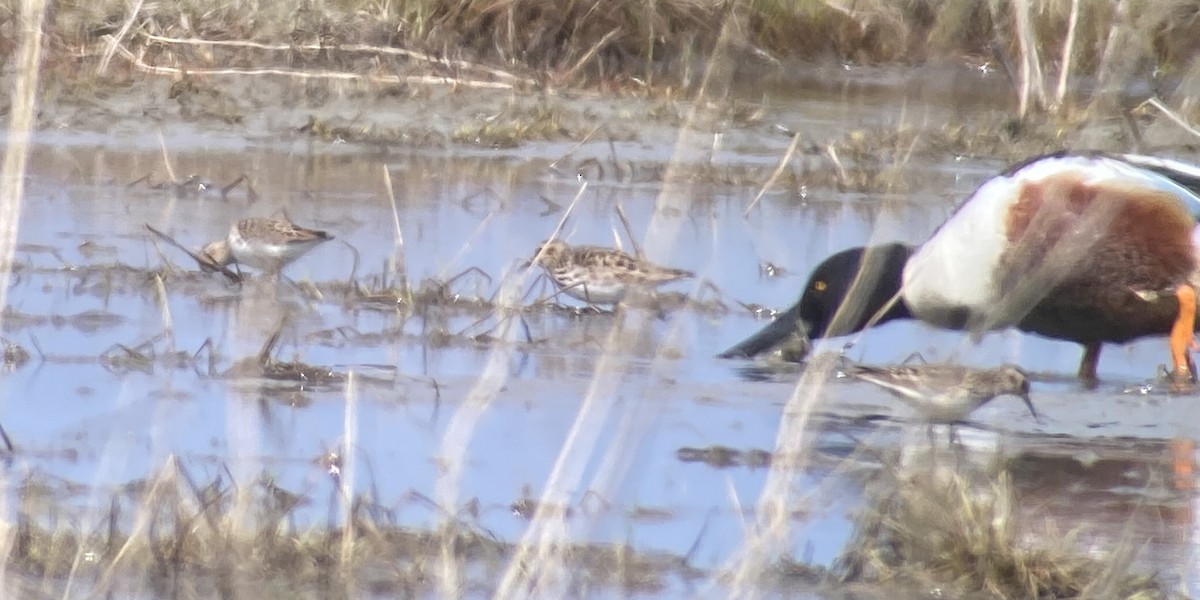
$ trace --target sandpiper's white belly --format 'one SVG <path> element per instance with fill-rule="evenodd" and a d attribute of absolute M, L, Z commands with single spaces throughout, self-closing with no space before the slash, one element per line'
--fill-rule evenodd
<path fill-rule="evenodd" d="M 319 243 L 319 239 L 311 243 L 289 243 L 251 237 L 247 238 L 243 236 L 237 226 L 231 229 L 228 238 L 230 250 L 235 260 L 240 264 L 263 270 L 270 270 L 279 268 L 305 253 L 313 244 Z"/>
<path fill-rule="evenodd" d="M 627 290 L 627 284 L 604 280 L 592 283 L 567 286 L 560 286 L 563 292 L 572 297 L 585 302 L 600 304 L 616 304 L 624 298 Z"/>
<path fill-rule="evenodd" d="M 964 419 L 978 407 L 978 403 L 969 398 L 964 394 L 947 392 L 921 402 L 919 407 L 914 406 L 919 402 L 910 402 L 927 421 L 933 423 L 950 424 Z"/>

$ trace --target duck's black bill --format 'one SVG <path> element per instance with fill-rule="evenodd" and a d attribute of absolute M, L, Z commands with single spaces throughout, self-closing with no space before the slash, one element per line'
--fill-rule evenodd
<path fill-rule="evenodd" d="M 777 318 L 755 334 L 716 356 L 720 358 L 748 358 L 776 348 L 795 337 L 806 337 L 809 329 L 803 321 L 784 312 Z"/>

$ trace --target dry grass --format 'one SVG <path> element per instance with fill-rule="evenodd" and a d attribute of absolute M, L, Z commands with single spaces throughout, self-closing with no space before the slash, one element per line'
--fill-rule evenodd
<path fill-rule="evenodd" d="M 59 502 L 66 492 L 34 476 L 10 484 L 19 502 L 14 522 L 0 532 L 0 548 L 11 550 L 4 565 L 70 587 L 83 581 L 101 594 L 133 590 L 160 596 L 188 595 L 179 587 L 208 585 L 227 597 L 256 591 L 281 597 L 299 590 L 351 595 L 365 589 L 383 595 L 457 597 L 476 590 L 560 597 L 608 586 L 632 592 L 660 592 L 666 575 L 694 576 L 676 556 L 662 561 L 619 545 L 596 547 L 573 543 L 575 532 L 562 510 L 580 490 L 612 491 L 623 483 L 656 407 L 621 404 L 616 384 L 626 375 L 621 357 L 635 341 L 620 330 L 648 331 L 647 315 L 620 315 L 597 360 L 591 386 L 521 540 L 506 544 L 462 518 L 464 465 L 478 424 L 505 386 L 519 339 L 519 280 L 502 285 L 497 300 L 470 304 L 496 314 L 491 357 L 470 393 L 456 405 L 440 449 L 435 505 L 444 517 L 434 530 L 408 530 L 389 519 L 388 511 L 351 486 L 353 466 L 338 459 L 356 452 L 355 375 L 347 374 L 345 438 L 328 460 L 330 523 L 306 530 L 289 526 L 289 518 L 315 495 L 280 489 L 256 462 L 259 424 L 248 398 L 230 397 L 228 473 L 202 485 L 173 458 L 135 488 L 109 494 L 91 489 L 93 513 L 82 517 Z M 318 0 L 295 12 L 289 3 L 204 0 L 150 4 L 113 1 L 58 5 L 50 16 L 51 56 L 45 68 L 67 67 L 114 81 L 131 80 L 136 72 L 172 75 L 177 98 L 221 98 L 191 77 L 266 74 L 299 78 L 364 80 L 393 86 L 414 82 L 507 87 L 689 85 L 703 98 L 713 70 L 752 56 L 767 66 L 780 56 L 827 57 L 861 62 L 918 60 L 936 53 L 983 53 L 991 38 L 1028 65 L 1042 64 L 1002 26 L 1008 20 L 962 0 L 742 2 L 679 0 L 560 3 L 547 0 L 364 2 Z M 1088 594 L 1153 597 L 1157 587 L 1064 549 L 1030 550 L 1015 523 L 1007 480 L 998 478 L 983 501 L 963 481 L 915 486 L 906 481 L 882 495 L 876 511 L 862 519 L 859 540 L 846 559 L 848 578 L 930 577 L 1006 598 Z M 811 448 L 810 422 L 832 364 L 809 366 L 789 403 L 778 436 L 765 487 L 729 585 L 736 594 L 756 590 L 789 540 L 795 496 L 793 484 Z M 553 106 L 538 105 L 531 113 L 513 113 L 458 132 L 455 139 L 491 146 L 558 137 L 573 138 Z M 344 302 L 398 308 L 424 297 L 458 301 L 447 283 L 413 289 L 404 270 L 405 247 L 397 226 L 394 269 L 375 286 L 345 283 Z M 648 242 L 661 248 L 672 245 L 690 191 L 720 177 L 676 163 L 668 168 Z M 840 185 L 852 188 L 892 188 L 871 139 L 850 139 L 845 149 L 827 148 Z M 18 66 L 12 130 L 29 132 L 39 66 L 36 61 Z M 344 128 L 314 119 L 307 128 L 315 136 L 388 141 L 395 132 Z M 253 332 L 270 302 L 247 299 L 231 317 L 230 331 Z M 310 365 L 273 361 L 268 343 L 254 366 L 282 377 L 312 379 Z M 1063 15 L 1048 9 L 1028 16 L 1034 37 L 1054 38 Z M 37 46 L 9 19 L 0 28 L 0 49 Z M 1131 37 L 1176 34 L 1166 23 L 1147 18 L 1128 30 Z M 137 347 L 113 353 L 135 369 L 158 360 L 155 353 Z M 1113 62 L 1081 52 L 1073 69 L 1119 73 Z M 1098 14 L 1075 26 L 1082 32 L 1113 31 L 1117 16 Z M 774 185 L 795 186 L 796 174 L 780 167 L 757 176 Z M 667 349 L 650 366 L 655 378 L 668 379 L 676 368 Z M 681 118 L 680 149 L 707 141 L 687 133 L 700 108 Z M 724 461 L 762 459 L 759 453 L 736 457 L 717 447 L 702 455 Z M 5 191 L 3 209 L 16 211 L 22 198 L 20 187 Z M 6 182 L 20 182 L 24 164 L 6 165 Z M 239 114 L 217 109 L 208 116 L 236 124 Z M 613 440 L 604 441 L 599 433 L 610 420 L 618 422 Z M 675 321 L 665 347 L 678 347 L 681 324 Z M 1071 39 L 1082 49 L 1094 39 L 1083 33 Z M 915 147 L 900 134 L 887 147 Z M 954 131 L 936 143 L 957 144 Z M 260 343 L 250 333 L 233 342 Z M 5 157 L 19 160 L 17 144 Z M 15 217 L 5 233 L 15 237 Z"/>
<path fill-rule="evenodd" d="M 343 497 L 341 479 L 332 475 L 330 493 L 301 494 L 280 488 L 265 473 L 247 490 L 236 490 L 224 476 L 198 482 L 179 460 L 171 458 L 146 480 L 114 491 L 107 498 L 96 489 L 88 503 L 106 508 L 85 513 L 77 507 L 73 484 L 36 474 L 27 475 L 18 486 L 14 540 L 6 565 L 44 582 L 35 598 L 68 595 L 70 589 L 87 589 L 92 595 L 146 593 L 159 597 L 218 597 L 204 590 L 277 597 L 358 595 L 365 590 L 392 597 L 426 596 L 436 589 L 438 548 L 446 547 L 470 570 L 462 581 L 473 589 L 490 589 L 514 548 L 468 522 L 452 521 L 432 530 L 401 527 L 390 520 L 391 511 L 363 496 Z M 670 557 L 638 553 L 626 547 L 571 544 L 562 549 L 565 560 L 592 585 L 636 591 L 660 590 L 668 579 L 689 573 Z M 296 512 L 322 499 L 345 509 L 328 511 L 341 521 L 314 527 L 292 527 Z M 234 522 L 234 495 L 249 493 L 255 525 L 248 528 Z M 331 453 L 330 469 L 347 465 Z"/>
<path fill-rule="evenodd" d="M 1196 67 L 1191 48 L 1200 24 L 1194 5 L 1186 1 L 1103 4 L 1072 12 L 1075 1 L 991 3 L 968 0 L 858 0 L 753 0 L 641 0 L 562 2 L 544 0 L 405 0 L 385 3 L 365 0 L 327 0 L 308 3 L 299 11 L 262 1 L 190 0 L 178 3 L 104 2 L 59 4 L 49 16 L 49 68 L 87 65 L 81 72 L 119 81 L 134 70 L 172 76 L 272 74 L 292 78 L 373 82 L 377 85 L 434 84 L 519 88 L 568 86 L 694 88 L 718 44 L 743 79 L 777 67 L 788 58 L 829 59 L 859 63 L 913 63 L 932 59 L 971 56 L 1008 71 L 1014 80 L 1014 95 L 1033 109 L 1070 112 L 1100 96 L 1110 100 L 1146 78 L 1157 67 L 1172 83 L 1189 79 Z M 17 43 L 11 17 L 0 26 L 0 56 Z M 1176 104 L 1190 104 L 1190 92 L 1175 100 Z"/>
<path fill-rule="evenodd" d="M 1036 533 L 1022 530 L 1017 523 L 1028 521 L 1018 515 L 1019 502 L 1008 476 L 1002 472 L 985 475 L 957 473 L 943 477 L 925 472 L 881 485 L 865 514 L 856 521 L 857 534 L 841 561 L 843 581 L 896 581 L 926 586 L 948 586 L 957 594 L 975 594 L 991 598 L 1166 598 L 1170 595 L 1153 577 L 1135 574 L 1131 569 L 1134 549 L 1127 542 L 1111 548 L 1106 558 L 1098 559 L 1079 552 L 1074 533 L 1064 536 L 1047 524 L 1047 530 Z"/>

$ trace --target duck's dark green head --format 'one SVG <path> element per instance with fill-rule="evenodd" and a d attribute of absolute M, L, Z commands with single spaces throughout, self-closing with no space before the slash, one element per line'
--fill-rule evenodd
<path fill-rule="evenodd" d="M 774 348 L 795 334 L 806 335 L 810 338 L 834 337 L 860 331 L 900 290 L 904 265 L 914 250 L 910 246 L 894 243 L 853 248 L 833 254 L 815 268 L 806 285 L 798 302 L 757 333 L 718 356 L 723 357 L 750 357 Z M 898 301 L 880 317 L 876 324 L 899 318 L 912 318 L 902 299 Z"/>
<path fill-rule="evenodd" d="M 815 268 L 795 308 L 797 316 L 811 338 L 833 337 L 861 331 L 881 308 L 887 305 L 900 290 L 904 265 L 913 252 L 913 247 L 901 244 L 886 244 L 877 246 L 852 248 L 832 255 Z M 899 318 L 910 318 L 908 310 L 901 300 L 897 300 L 890 310 L 881 316 L 876 324 Z"/>

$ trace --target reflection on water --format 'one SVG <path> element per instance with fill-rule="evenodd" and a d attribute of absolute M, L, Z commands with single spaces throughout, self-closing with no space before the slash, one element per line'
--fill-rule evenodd
<path fill-rule="evenodd" d="M 347 398 L 343 386 L 273 381 L 231 374 L 234 363 L 257 355 L 271 332 L 281 331 L 271 358 L 359 373 L 352 452 L 361 460 L 354 485 L 389 506 L 400 524 L 436 525 L 449 507 L 429 503 L 445 474 L 447 430 L 488 369 L 503 369 L 503 384 L 477 416 L 463 455 L 456 505 L 475 503 L 479 524 L 506 541 L 518 541 L 528 525 L 513 504 L 541 492 L 565 444 L 579 443 L 576 422 L 590 392 L 612 399 L 611 411 L 592 414 L 584 433 L 596 440 L 573 457 L 579 480 L 560 501 L 581 510 L 568 519 L 574 540 L 627 542 L 637 548 L 688 555 L 691 567 L 712 568 L 726 563 L 742 541 L 767 470 L 680 461 L 681 447 L 772 451 L 782 404 L 790 397 L 795 375 L 749 382 L 738 375 L 741 364 L 712 357 L 762 324 L 742 304 L 781 308 L 793 302 L 811 267 L 834 251 L 875 240 L 922 241 L 991 165 L 908 164 L 912 194 L 883 197 L 818 188 L 770 193 L 745 217 L 756 187 L 694 183 L 670 188 L 682 210 L 656 211 L 658 183 L 589 182 L 562 234 L 573 243 L 629 244 L 615 206 L 621 206 L 639 242 L 655 216 L 679 231 L 674 244 L 651 257 L 657 262 L 697 272 L 698 281 L 670 286 L 712 302 L 667 313 L 578 314 L 545 308 L 504 316 L 489 307 L 521 294 L 495 295 L 523 277 L 518 265 L 552 232 L 582 185 L 573 170 L 541 160 L 311 154 L 242 148 L 233 154 L 184 149 L 172 154 L 176 174 L 198 173 L 221 184 L 248 173 L 255 192 L 235 188 L 227 197 L 127 184 L 150 172 L 165 180 L 158 152 L 123 152 L 82 145 L 43 146 L 36 152 L 19 234 L 21 248 L 3 335 L 33 352 L 31 363 L 5 374 L 1 419 L 19 448 L 14 464 L 97 488 L 113 488 L 144 477 L 174 454 L 206 480 L 225 472 L 248 482 L 267 472 L 278 487 L 322 499 L 332 488 L 326 456 L 344 444 Z M 1096 549 L 1124 536 L 1148 547 L 1140 560 L 1181 578 L 1192 572 L 1194 492 L 1179 489 L 1164 439 L 1196 437 L 1192 398 L 1124 395 L 1163 359 L 1160 339 L 1106 352 L 1101 368 L 1108 381 L 1098 392 L 1082 392 L 1070 379 L 1035 385 L 1044 425 L 1019 418 L 1020 409 L 994 402 L 976 415 L 983 423 L 1002 424 L 1018 442 L 1013 484 L 1032 523 L 1051 516 L 1063 531 L 1082 526 Z M 795 511 L 794 557 L 828 566 L 843 548 L 862 498 L 861 473 L 841 469 L 857 440 L 885 451 L 905 446 L 906 415 L 889 396 L 862 386 L 831 380 L 819 408 L 817 454 L 797 485 L 813 491 Z M 194 249 L 224 235 L 232 219 L 282 214 L 298 222 L 338 236 L 288 268 L 284 282 L 252 281 L 241 287 L 199 272 L 186 256 L 146 234 L 148 223 Z M 848 352 L 857 360 L 892 363 L 918 350 L 929 360 L 953 359 L 980 365 L 1011 360 L 1039 372 L 1072 373 L 1079 348 L 1009 332 L 991 335 L 981 344 L 912 323 L 892 323 L 864 334 Z M 484 273 L 459 279 L 439 303 L 418 306 L 397 297 L 362 298 L 397 281 L 445 281 L 473 267 Z M 302 522 L 326 523 L 323 501 L 295 513 Z M 897 420 L 863 426 L 858 416 L 896 413 Z M 855 453 L 865 472 L 880 468 L 869 456 Z M 829 340 L 820 347 L 838 350 L 848 340 Z M 607 347 L 622 351 L 600 361 Z"/>

